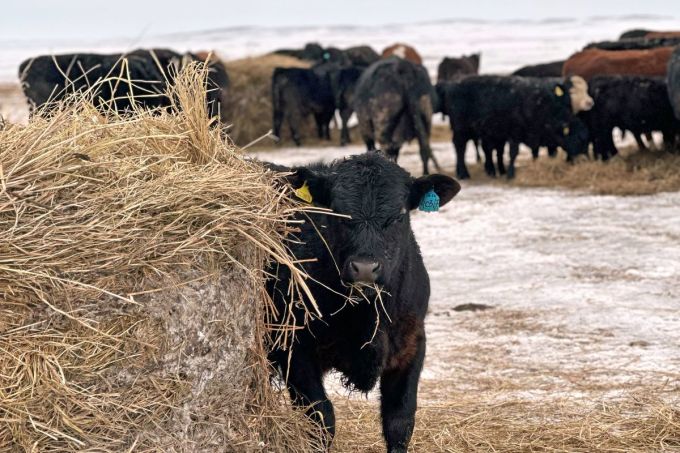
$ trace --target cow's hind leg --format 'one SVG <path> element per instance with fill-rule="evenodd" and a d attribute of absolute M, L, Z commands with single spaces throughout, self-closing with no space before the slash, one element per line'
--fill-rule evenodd
<path fill-rule="evenodd" d="M 510 142 L 509 147 L 510 161 L 507 176 L 508 179 L 511 179 L 515 177 L 515 162 L 519 152 L 519 144 L 516 142 Z"/>
<path fill-rule="evenodd" d="M 498 172 L 501 176 L 506 174 L 506 170 L 504 162 L 504 157 L 505 143 L 500 143 L 495 146 L 496 150 L 496 154 L 497 162 Z"/>
<path fill-rule="evenodd" d="M 633 135 L 640 151 L 644 151 L 648 150 L 648 147 L 647 147 L 642 139 L 642 134 L 637 133 L 633 132 Z"/>
<path fill-rule="evenodd" d="M 340 145 L 343 146 L 351 142 L 350 137 L 348 126 L 349 119 L 352 113 L 351 109 L 340 109 L 341 127 L 341 134 Z"/>
<path fill-rule="evenodd" d="M 456 154 L 456 174 L 459 179 L 466 179 L 471 178 L 465 163 L 465 153 L 467 142 L 467 137 L 460 133 L 453 133 L 453 142 L 454 150 Z"/>
<path fill-rule="evenodd" d="M 425 338 L 423 332 L 417 339 L 416 351 L 410 362 L 399 368 L 384 371 L 381 377 L 380 387 L 381 393 L 381 409 L 383 432 L 387 446 L 388 453 L 406 453 L 412 435 L 415 422 L 415 414 L 417 406 L 417 400 L 418 382 L 422 367 L 425 354 Z"/>
<path fill-rule="evenodd" d="M 487 141 L 482 140 L 482 146 L 485 156 L 484 168 L 488 176 L 492 177 L 496 177 L 496 170 L 493 161 L 493 146 Z"/>

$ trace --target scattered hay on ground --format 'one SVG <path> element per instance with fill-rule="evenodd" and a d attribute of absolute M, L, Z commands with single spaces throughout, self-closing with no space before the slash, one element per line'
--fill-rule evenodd
<path fill-rule="evenodd" d="M 680 154 L 666 151 L 649 151 L 625 150 L 607 162 L 588 160 L 581 160 L 573 165 L 565 162 L 565 155 L 562 151 L 554 160 L 543 155 L 533 162 L 526 154 L 521 154 L 517 164 L 516 178 L 509 181 L 505 177 L 489 178 L 484 172 L 483 164 L 468 165 L 473 183 L 488 183 L 501 184 L 519 187 L 541 187 L 580 190 L 602 195 L 646 195 L 680 190 Z"/>
<path fill-rule="evenodd" d="M 441 389 L 443 402 L 421 403 L 417 414 L 416 425 L 409 452 L 576 452 L 591 453 L 673 451 L 680 449 L 680 411 L 677 399 L 677 388 L 669 389 L 654 388 L 644 392 L 626 395 L 616 399 L 575 400 L 571 399 L 543 401 L 529 399 L 499 400 L 492 394 L 472 396 L 468 393 L 452 392 Z M 383 452 L 384 448 L 377 402 L 341 399 L 336 401 L 338 426 L 335 447 L 337 451 Z"/>
<path fill-rule="evenodd" d="M 172 98 L 177 101 L 176 113 L 139 111 L 125 116 L 99 112 L 88 102 L 73 100 L 52 110 L 50 118 L 35 116 L 26 126 L 10 125 L 0 132 L 0 423 L 0 451 L 70 452 L 75 451 L 311 451 L 310 424 L 291 408 L 285 397 L 271 388 L 264 346 L 266 313 L 271 307 L 263 288 L 264 265 L 270 258 L 290 267 L 294 266 L 283 240 L 290 228 L 289 215 L 297 208 L 273 182 L 273 176 L 225 144 L 218 128 L 211 128 L 205 107 L 204 72 L 192 64 L 181 73 Z"/>

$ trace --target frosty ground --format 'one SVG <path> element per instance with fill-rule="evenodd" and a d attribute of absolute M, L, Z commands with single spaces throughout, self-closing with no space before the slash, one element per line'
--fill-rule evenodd
<path fill-rule="evenodd" d="M 427 321 L 427 356 L 421 382 L 420 407 L 442 403 L 458 395 L 479 396 L 487 401 L 572 399 L 590 402 L 611 400 L 639 391 L 677 386 L 680 378 L 680 309 L 680 192 L 638 197 L 599 196 L 558 190 L 517 188 L 466 181 L 458 197 L 436 214 L 415 212 L 411 221 L 431 278 L 432 293 Z M 287 149 L 251 153 L 259 158 L 290 166 L 362 152 L 364 147 Z M 453 173 L 455 161 L 450 143 L 434 144 L 435 152 L 446 173 Z M 419 154 L 409 146 L 398 162 L 416 176 L 421 173 Z M 333 376 L 327 380 L 333 400 L 363 400 L 361 395 L 348 395 Z M 460 304 L 481 304 L 493 307 L 483 311 L 456 311 Z M 371 393 L 368 404 L 377 410 L 376 395 Z M 532 162 L 523 160 L 518 170 Z"/>

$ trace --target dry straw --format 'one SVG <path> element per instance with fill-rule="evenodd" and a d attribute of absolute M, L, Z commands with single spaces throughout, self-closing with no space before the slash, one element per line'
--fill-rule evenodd
<path fill-rule="evenodd" d="M 594 161 L 580 161 L 574 165 L 565 164 L 561 155 L 558 159 L 541 158 L 518 168 L 517 177 L 511 184 L 524 187 L 560 187 L 585 191 L 605 195 L 643 195 L 680 190 L 680 154 L 667 151 L 640 151 L 625 150 L 608 162 Z"/>
<path fill-rule="evenodd" d="M 205 70 L 193 64 L 183 70 L 171 95 L 175 112 L 100 112 L 85 100 L 75 97 L 51 110 L 49 117 L 37 115 L 25 126 L 9 125 L 0 132 L 0 451 L 211 451 L 211 446 L 220 451 L 309 451 L 308 423 L 291 411 L 282 395 L 271 390 L 263 345 L 265 315 L 272 309 L 262 288 L 265 261 L 272 259 L 294 269 L 294 263 L 285 245 L 285 237 L 294 226 L 287 220 L 296 207 L 261 166 L 246 159 L 225 143 L 218 128 L 212 127 L 205 108 Z M 191 312 L 176 316 L 166 311 L 191 307 L 202 314 L 201 296 L 208 300 L 211 294 L 249 321 L 238 330 L 229 326 L 242 320 L 200 319 L 202 332 L 219 350 L 169 330 Z M 230 389 L 229 398 L 220 398 L 219 366 L 206 370 L 199 382 L 179 370 L 196 358 L 185 348 L 200 345 L 205 357 L 223 358 L 232 343 L 239 354 L 229 368 L 236 371 L 242 388 Z M 292 272 L 300 292 L 306 288 L 300 271 Z M 192 397 L 210 394 L 195 408 Z M 177 367 L 168 365 L 168 357 L 177 358 Z M 248 339 L 240 343 L 235 332 Z M 217 305 L 212 316 L 222 313 Z"/>

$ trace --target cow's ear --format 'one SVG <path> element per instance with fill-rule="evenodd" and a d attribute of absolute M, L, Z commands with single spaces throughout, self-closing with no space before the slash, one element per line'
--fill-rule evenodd
<path fill-rule="evenodd" d="M 445 175 L 437 174 L 430 175 L 423 176 L 413 180 L 410 190 L 409 201 L 409 205 L 410 209 L 414 209 L 420 206 L 424 198 L 432 191 L 438 196 L 438 208 L 449 202 L 460 191 L 461 187 L 459 183 L 454 179 Z"/>
<path fill-rule="evenodd" d="M 313 171 L 305 167 L 292 168 L 268 162 L 263 162 L 264 166 L 273 171 L 287 173 L 284 177 L 286 181 L 292 188 L 296 197 L 305 202 L 327 207 L 330 205 L 330 184 L 328 178 Z"/>

